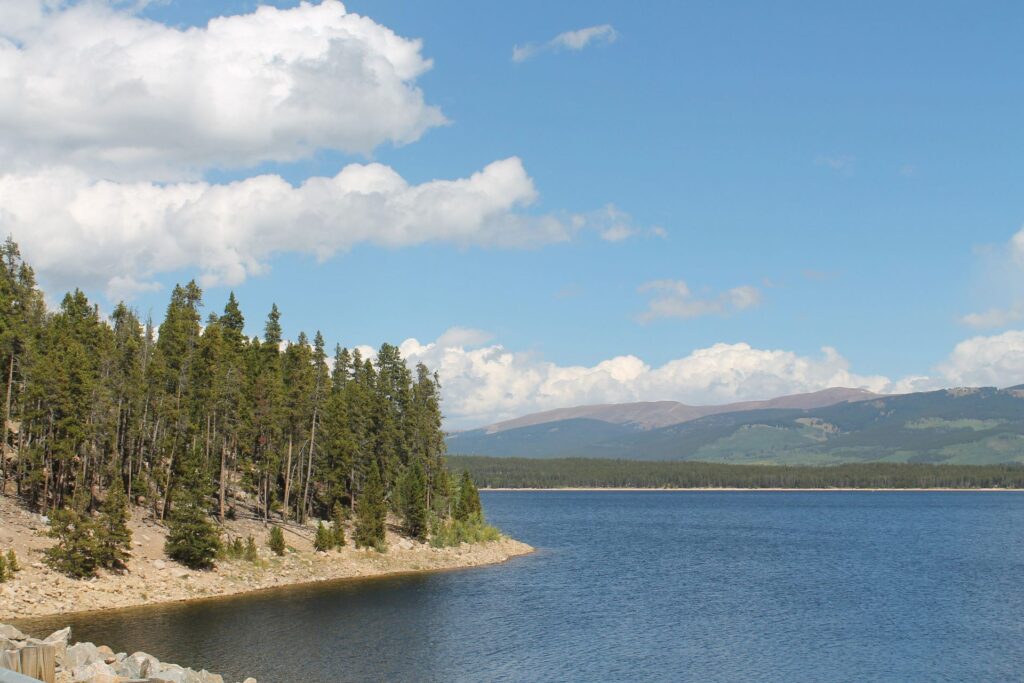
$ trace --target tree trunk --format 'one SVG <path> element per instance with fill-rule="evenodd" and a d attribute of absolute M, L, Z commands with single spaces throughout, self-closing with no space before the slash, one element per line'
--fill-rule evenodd
<path fill-rule="evenodd" d="M 285 473 L 284 489 L 283 494 L 283 503 L 282 518 L 287 521 L 289 514 L 290 488 L 291 472 L 291 465 L 293 450 L 293 437 L 289 433 L 289 438 L 287 455 Z"/>
<path fill-rule="evenodd" d="M 224 443 L 221 448 L 220 471 L 219 506 L 220 519 L 223 523 L 225 519 L 226 484 L 226 478 L 227 443 Z"/>
<path fill-rule="evenodd" d="M 317 411 L 314 407 L 307 465 L 307 471 L 303 496 L 303 513 L 302 518 L 304 522 L 308 515 L 308 497 L 312 470 L 312 466 L 315 449 L 315 441 L 317 418 Z"/>
<path fill-rule="evenodd" d="M 2 447 L 0 447 L 0 493 L 4 493 L 7 473 L 6 470 L 6 456 L 8 425 L 10 420 L 12 393 L 14 361 L 15 356 L 12 350 L 9 363 L 5 405 L 4 422 L 2 427 L 3 431 Z"/>

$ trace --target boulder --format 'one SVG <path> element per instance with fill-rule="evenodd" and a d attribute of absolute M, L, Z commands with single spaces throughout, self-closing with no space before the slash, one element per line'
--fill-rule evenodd
<path fill-rule="evenodd" d="M 73 670 L 90 665 L 97 662 L 102 662 L 104 658 L 99 649 L 94 644 L 87 642 L 77 643 L 67 648 L 63 656 L 62 660 L 57 660 L 62 663 L 65 669 Z"/>
<path fill-rule="evenodd" d="M 161 663 L 154 657 L 143 652 L 135 652 L 115 664 L 114 667 L 118 674 L 126 678 L 133 679 L 143 679 L 148 677 L 156 671 Z"/>
<path fill-rule="evenodd" d="M 71 631 L 70 626 L 53 633 L 44 640 L 43 643 L 54 647 L 55 662 L 59 665 L 63 665 L 66 651 L 70 637 Z"/>
<path fill-rule="evenodd" d="M 6 624 L 0 624 L 0 636 L 12 640 L 25 640 L 26 636 L 20 631 L 14 627 Z"/>
<path fill-rule="evenodd" d="M 117 673 L 108 665 L 100 661 L 95 661 L 93 663 L 76 667 L 71 670 L 71 680 L 75 683 L 118 683 L 119 677 Z"/>

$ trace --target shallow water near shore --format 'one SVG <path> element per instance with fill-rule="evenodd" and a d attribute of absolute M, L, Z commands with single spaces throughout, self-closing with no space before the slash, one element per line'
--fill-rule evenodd
<path fill-rule="evenodd" d="M 313 585 L 231 598 L 22 622 L 36 632 L 71 623 L 74 639 L 108 644 L 116 650 L 144 650 L 164 660 L 222 673 L 228 681 L 255 675 L 262 683 L 336 683 L 342 681 L 670 681 L 1015 680 L 1024 664 L 1024 497 L 1013 493 L 873 492 L 486 492 L 481 495 L 490 520 L 512 536 L 535 546 L 539 552 L 500 565 L 460 571 Z"/>

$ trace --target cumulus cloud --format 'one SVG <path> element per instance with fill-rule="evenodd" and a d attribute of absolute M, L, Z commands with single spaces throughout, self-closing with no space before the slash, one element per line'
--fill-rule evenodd
<path fill-rule="evenodd" d="M 686 356 L 655 367 L 632 355 L 618 356 L 590 366 L 561 366 L 532 354 L 514 352 L 497 343 L 473 349 L 440 341 L 427 343 L 408 338 L 399 348 L 410 363 L 423 362 L 439 372 L 443 388 L 448 426 L 454 428 L 480 425 L 537 411 L 583 404 L 653 400 L 677 400 L 693 404 L 721 403 L 838 387 L 858 387 L 881 392 L 892 384 L 886 377 L 858 375 L 850 370 L 848 362 L 834 349 L 825 347 L 819 356 L 813 357 L 782 350 L 757 349 L 745 343 L 721 344 L 696 350 Z"/>
<path fill-rule="evenodd" d="M 29 260 L 56 285 L 102 285 L 113 297 L 153 286 L 153 276 L 195 265 L 201 272 L 204 285 L 241 283 L 246 277 L 265 272 L 269 256 L 284 251 L 308 253 L 322 260 L 359 243 L 398 247 L 441 241 L 457 244 L 512 247 L 563 241 L 588 224 L 585 218 L 529 215 L 518 210 L 532 203 L 537 193 L 519 158 L 511 158 L 493 163 L 467 178 L 410 184 L 391 168 L 380 164 L 350 164 L 333 177 L 312 177 L 295 187 L 276 175 L 258 176 L 227 184 L 192 182 L 167 184 L 96 181 L 83 172 L 67 168 L 22 175 L 0 175 L 0 232 L 13 234 Z"/>
<path fill-rule="evenodd" d="M 854 372 L 849 363 L 835 348 L 823 347 L 818 355 L 802 355 L 789 350 L 756 348 L 746 343 L 718 343 L 654 367 L 635 355 L 618 356 L 590 365 L 563 366 L 549 361 L 536 354 L 517 352 L 497 343 L 486 344 L 482 336 L 468 335 L 466 344 L 457 344 L 458 336 L 446 332 L 438 341 L 425 343 L 409 338 L 399 346 L 410 365 L 423 362 L 440 373 L 448 429 L 476 427 L 538 411 L 588 404 L 668 400 L 700 405 L 756 400 L 835 387 L 860 388 L 884 394 L 896 394 L 958 386 L 1009 386 L 1024 383 L 1024 329 L 987 337 L 981 336 L 963 341 L 929 374 L 898 378 Z M 360 347 L 372 355 L 372 348 Z"/>
<path fill-rule="evenodd" d="M 739 286 L 709 297 L 702 297 L 693 293 L 685 281 L 679 280 L 658 280 L 643 284 L 637 290 L 641 292 L 653 292 L 653 298 L 649 301 L 647 309 L 637 316 L 638 321 L 644 323 L 661 318 L 671 318 L 688 319 L 710 315 L 727 315 L 757 306 L 761 300 L 761 291 L 753 286 Z"/>
<path fill-rule="evenodd" d="M 543 44 L 528 43 L 524 45 L 517 45 L 513 47 L 512 58 L 514 62 L 522 62 L 546 51 L 560 51 L 564 50 L 579 51 L 592 44 L 602 43 L 609 44 L 615 41 L 619 35 L 610 24 L 603 24 L 561 33 Z"/>
<path fill-rule="evenodd" d="M 0 161 L 7 171 L 53 163 L 72 164 L 110 178 L 160 180 L 195 179 L 202 168 L 239 167 L 270 160 L 285 161 L 303 158 L 320 148 L 365 154 L 384 142 L 399 145 L 415 141 L 429 128 L 446 123 L 439 108 L 426 104 L 416 81 L 432 64 L 421 54 L 422 42 L 405 38 L 365 17 L 348 12 L 342 3 L 332 0 L 285 9 L 264 6 L 249 14 L 212 19 L 206 27 L 179 29 L 137 16 L 113 3 L 96 0 L 72 4 L 37 0 L 4 0 L 0 9 Z"/>
<path fill-rule="evenodd" d="M 993 336 L 978 336 L 960 342 L 945 361 L 939 365 L 938 370 L 951 384 L 967 386 L 1008 386 L 1024 383 L 1024 330 L 1012 330 Z"/>

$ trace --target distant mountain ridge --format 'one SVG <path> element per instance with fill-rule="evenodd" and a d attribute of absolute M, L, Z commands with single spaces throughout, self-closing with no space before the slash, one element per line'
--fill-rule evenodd
<path fill-rule="evenodd" d="M 529 415 L 480 429 L 451 434 L 447 441 L 451 453 L 500 456 L 616 458 L 646 460 L 702 460 L 716 462 L 785 464 L 824 464 L 871 461 L 977 464 L 1024 462 L 1024 385 L 1006 388 L 959 388 L 899 395 L 878 395 L 855 389 L 839 389 L 722 406 L 688 406 L 670 401 L 577 407 Z"/>
<path fill-rule="evenodd" d="M 785 408 L 813 409 L 845 402 L 868 400 L 880 396 L 864 389 L 830 388 L 822 391 L 784 396 L 766 400 L 741 402 L 717 405 L 693 406 L 674 401 L 638 402 L 631 403 L 586 405 L 535 413 L 490 425 L 484 428 L 488 434 L 541 424 L 572 419 L 591 419 L 614 424 L 631 424 L 643 429 L 664 427 L 689 421 L 716 414 L 762 409 Z"/>

